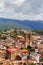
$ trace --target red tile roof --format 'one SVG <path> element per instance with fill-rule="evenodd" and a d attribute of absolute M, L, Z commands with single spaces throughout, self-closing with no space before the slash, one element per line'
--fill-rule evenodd
<path fill-rule="evenodd" d="M 28 53 L 28 50 L 24 49 L 23 48 L 22 53 Z"/>
<path fill-rule="evenodd" d="M 31 61 L 35 61 L 35 59 L 34 58 L 30 58 Z"/>
<path fill-rule="evenodd" d="M 41 53 L 41 56 L 43 56 L 43 53 Z"/>
<path fill-rule="evenodd" d="M 43 49 L 43 44 L 41 44 L 37 46 L 39 47 L 37 48 Z"/>
<path fill-rule="evenodd" d="M 5 61 L 5 59 L 0 57 L 0 61 Z"/>
<path fill-rule="evenodd" d="M 21 50 L 17 48 L 10 48 L 6 50 L 10 52 L 15 52 Z"/>

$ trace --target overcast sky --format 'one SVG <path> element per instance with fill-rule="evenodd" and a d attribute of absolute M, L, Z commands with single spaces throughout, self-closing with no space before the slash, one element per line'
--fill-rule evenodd
<path fill-rule="evenodd" d="M 43 0 L 0 0 L 0 17 L 8 18 L 19 19 L 26 20 L 24 19 L 31 20 L 43 20 Z"/>

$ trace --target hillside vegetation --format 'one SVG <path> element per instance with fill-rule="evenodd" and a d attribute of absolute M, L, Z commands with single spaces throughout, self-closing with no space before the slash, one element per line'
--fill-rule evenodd
<path fill-rule="evenodd" d="M 34 30 L 34 32 L 39 33 L 37 34 L 43 35 L 43 30 Z"/>

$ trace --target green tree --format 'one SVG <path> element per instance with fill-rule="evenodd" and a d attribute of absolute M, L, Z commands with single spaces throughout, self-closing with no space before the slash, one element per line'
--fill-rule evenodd
<path fill-rule="evenodd" d="M 27 49 L 30 53 L 31 52 L 35 51 L 35 48 L 33 48 L 30 46 L 28 46 Z"/>
<path fill-rule="evenodd" d="M 29 63 L 31 64 L 27 64 L 30 65 L 37 65 L 34 63 Z"/>

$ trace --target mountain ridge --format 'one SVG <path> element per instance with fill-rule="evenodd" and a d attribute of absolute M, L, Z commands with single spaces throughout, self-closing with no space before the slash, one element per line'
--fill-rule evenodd
<path fill-rule="evenodd" d="M 22 24 L 18 23 L 19 20 L 9 19 L 4 18 L 0 18 L 0 30 L 8 29 L 13 28 L 22 29 L 31 30 L 31 28 Z"/>
<path fill-rule="evenodd" d="M 3 24 L 5 25 L 7 23 L 9 25 L 13 27 L 15 26 L 12 24 L 16 23 L 16 27 L 17 25 L 20 26 L 18 25 L 22 26 L 23 25 L 25 29 L 25 27 L 35 30 L 43 30 L 43 20 L 23 20 L 11 19 L 4 18 L 0 18 L 0 25 Z M 10 25 L 10 24 L 11 24 L 12 25 Z"/>

